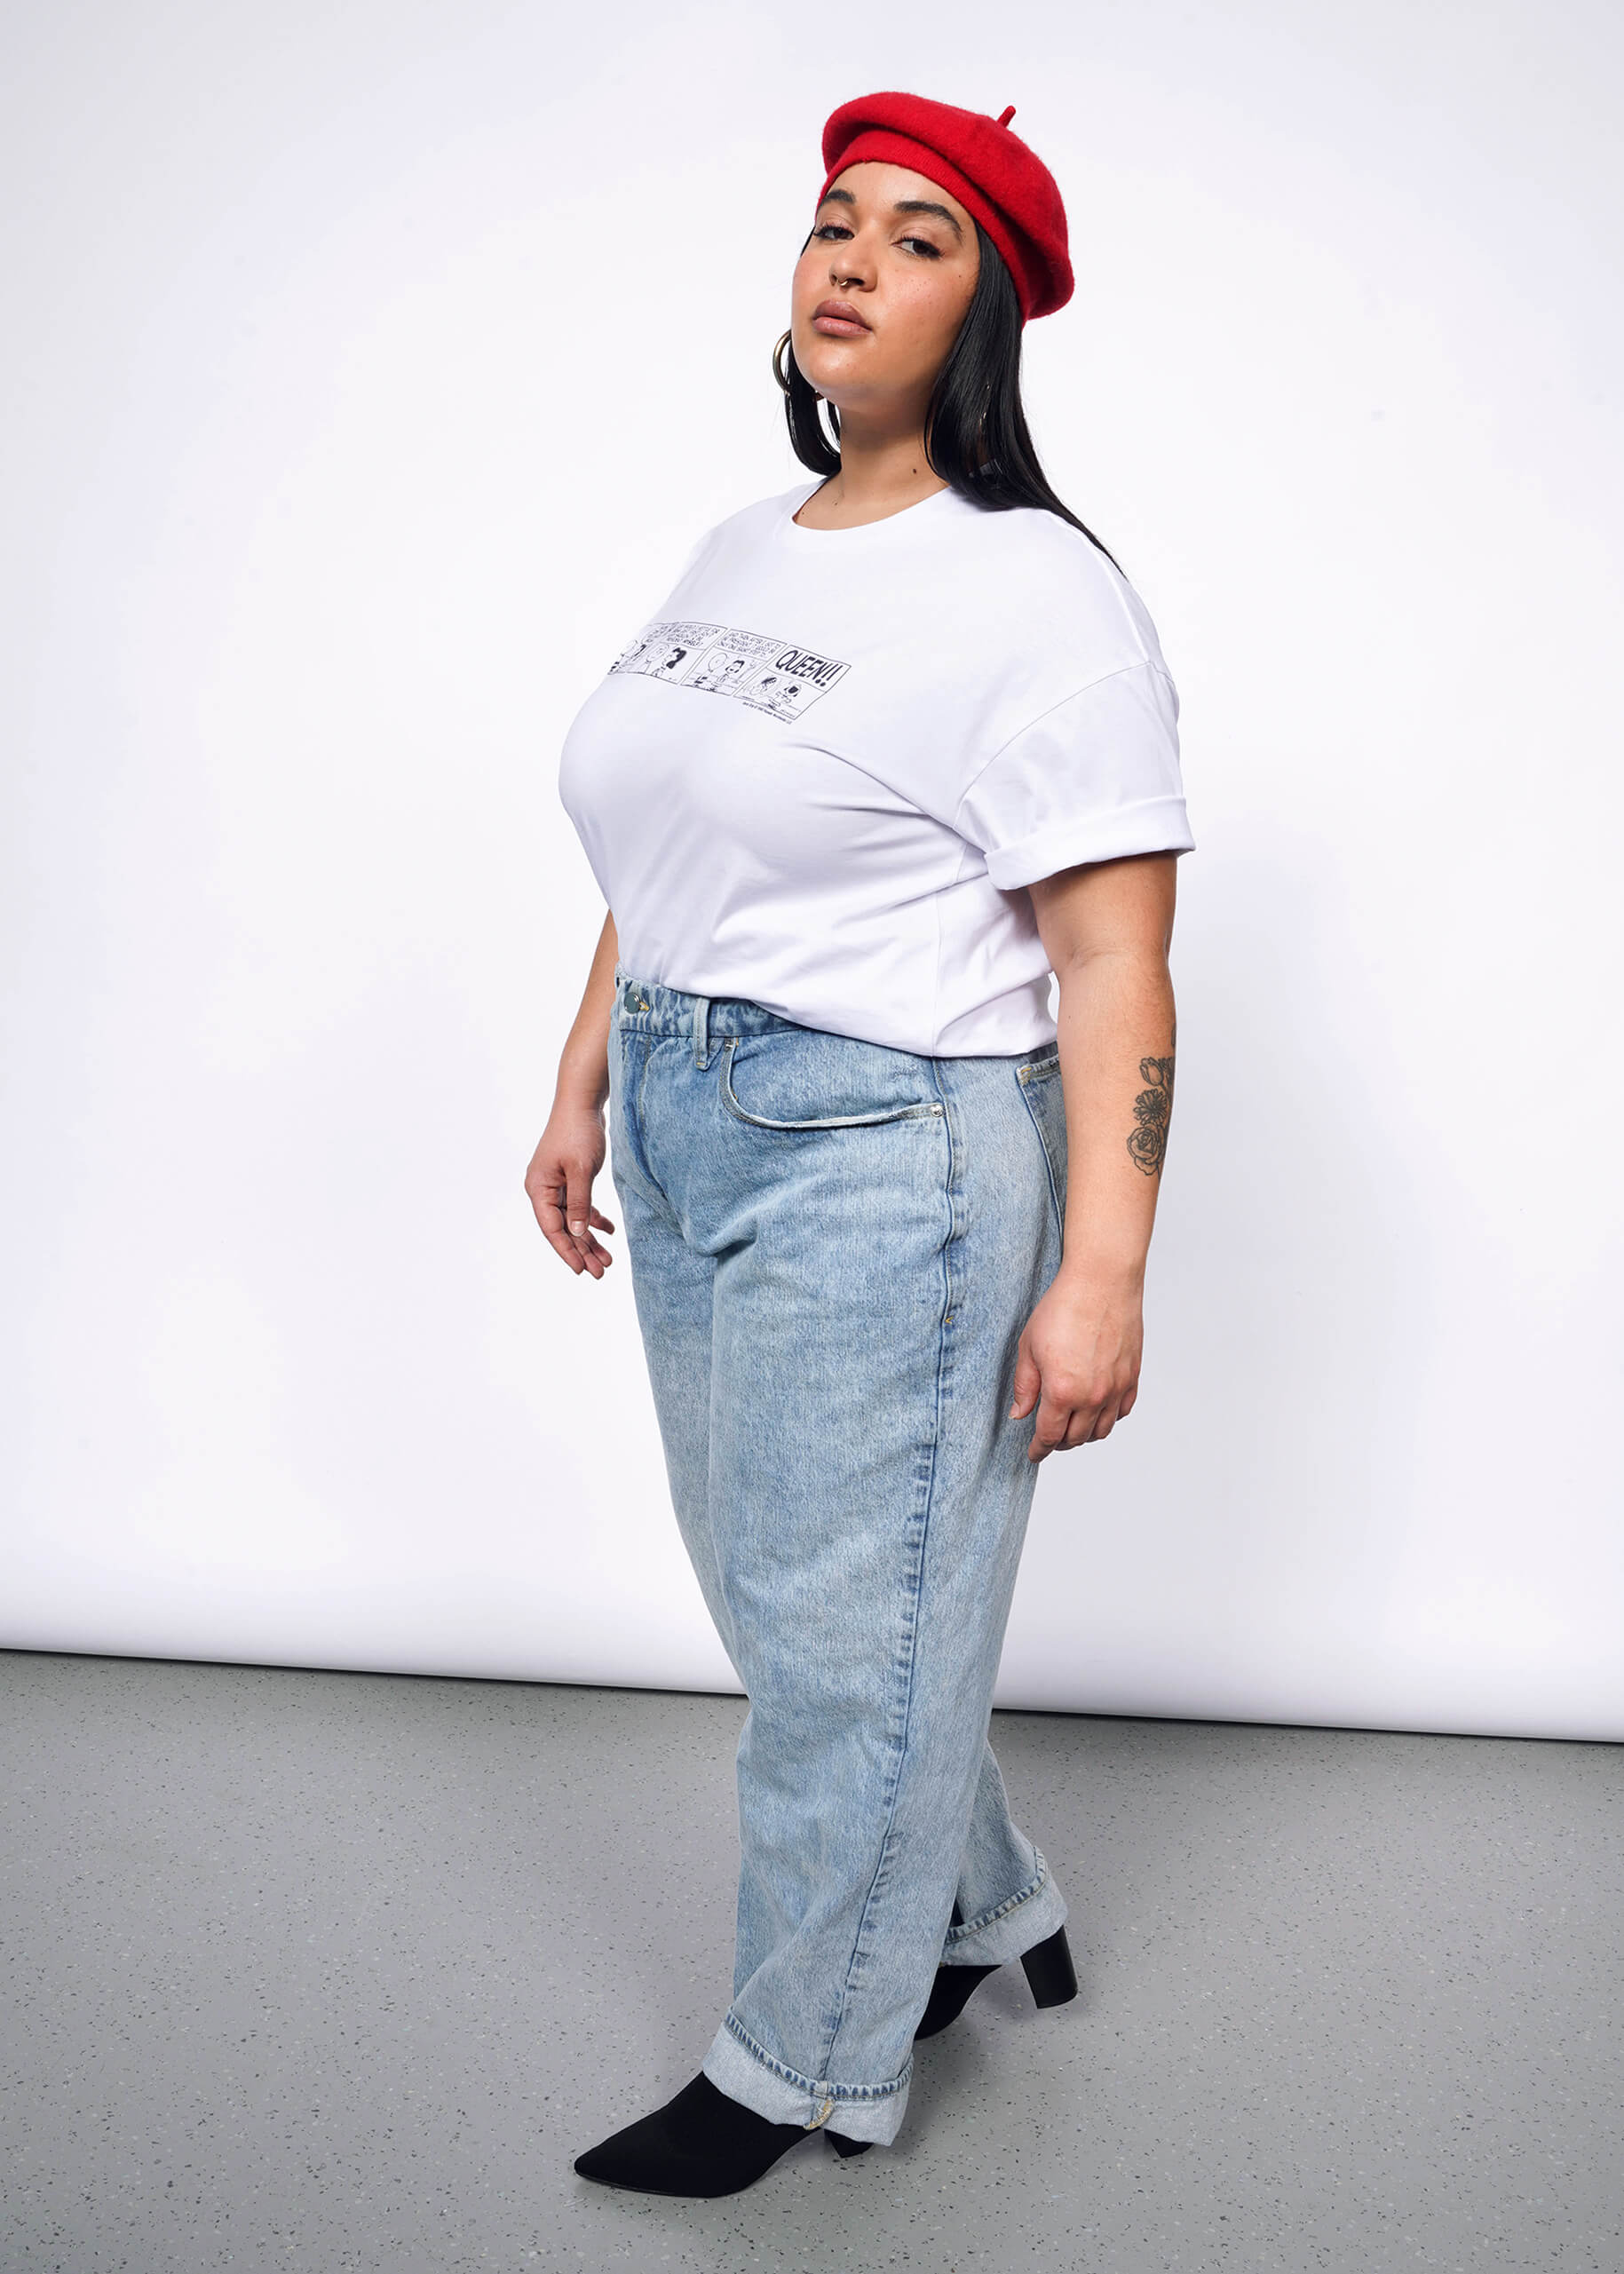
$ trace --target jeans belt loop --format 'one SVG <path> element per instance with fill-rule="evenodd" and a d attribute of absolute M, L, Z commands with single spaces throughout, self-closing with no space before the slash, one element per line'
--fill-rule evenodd
<path fill-rule="evenodd" d="M 710 998 L 696 997 L 693 1012 L 693 1026 L 695 1066 L 702 1070 L 708 1067 L 709 1056 L 709 1020 L 710 1009 Z"/>

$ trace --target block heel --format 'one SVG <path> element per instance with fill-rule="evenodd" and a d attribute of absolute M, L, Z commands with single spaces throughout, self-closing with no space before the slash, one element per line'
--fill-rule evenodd
<path fill-rule="evenodd" d="M 1059 2006 L 1077 1997 L 1079 1984 L 1063 1927 L 1024 1954 L 1020 1960 L 1038 2009 Z M 959 2016 L 978 1985 L 998 1970 L 997 1966 L 944 1965 L 939 1967 L 925 2012 L 915 2032 L 915 2040 L 934 2036 Z"/>
<path fill-rule="evenodd" d="M 1021 1962 L 1038 2009 L 1058 2006 L 1076 1998 L 1079 1985 L 1064 1927 L 1022 1955 Z"/>

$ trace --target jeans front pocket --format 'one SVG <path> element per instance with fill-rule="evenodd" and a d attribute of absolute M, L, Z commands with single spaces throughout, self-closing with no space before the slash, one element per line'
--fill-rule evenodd
<path fill-rule="evenodd" d="M 1043 1148 L 1058 1229 L 1063 1233 L 1067 1185 L 1068 1153 L 1065 1100 L 1058 1051 L 1035 1058 L 1017 1066 L 1017 1081 Z"/>
<path fill-rule="evenodd" d="M 901 1050 L 814 1029 L 788 1027 L 726 1040 L 720 1061 L 719 1087 L 723 1105 L 734 1119 L 756 1128 L 790 1132 L 870 1127 L 894 1121 L 932 1119 L 943 1115 L 929 1059 Z"/>

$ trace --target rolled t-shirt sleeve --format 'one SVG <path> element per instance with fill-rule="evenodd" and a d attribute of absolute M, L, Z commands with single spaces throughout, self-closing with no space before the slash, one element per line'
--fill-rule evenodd
<path fill-rule="evenodd" d="M 1193 850 L 1179 761 L 1176 692 L 1164 668 L 1145 662 L 1111 673 L 1057 704 L 1004 745 L 973 780 L 958 807 L 955 826 L 984 853 L 991 882 L 1003 890 L 1025 885 L 1072 866 L 1141 852 Z"/>

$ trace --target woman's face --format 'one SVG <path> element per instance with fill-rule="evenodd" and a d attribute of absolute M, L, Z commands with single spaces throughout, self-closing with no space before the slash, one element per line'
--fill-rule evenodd
<path fill-rule="evenodd" d="M 979 258 L 974 218 L 947 191 L 921 174 L 888 162 L 864 162 L 845 169 L 830 186 L 794 273 L 790 337 L 796 362 L 812 386 L 848 417 L 853 414 L 885 424 L 916 424 L 922 419 L 934 380 L 956 336 L 975 289 Z"/>

